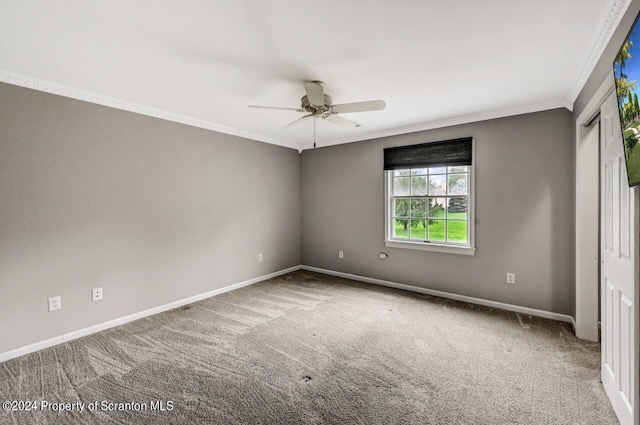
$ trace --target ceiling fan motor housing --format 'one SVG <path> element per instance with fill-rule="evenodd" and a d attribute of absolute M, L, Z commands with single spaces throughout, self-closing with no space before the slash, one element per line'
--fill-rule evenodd
<path fill-rule="evenodd" d="M 331 95 L 324 94 L 324 105 L 313 105 L 309 102 L 307 94 L 301 98 L 301 108 L 311 113 L 317 113 L 328 112 L 333 102 Z"/>

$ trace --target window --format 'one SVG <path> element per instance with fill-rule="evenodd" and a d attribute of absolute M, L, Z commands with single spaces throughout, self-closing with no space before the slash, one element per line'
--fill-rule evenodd
<path fill-rule="evenodd" d="M 473 226 L 473 166 L 472 161 L 473 141 L 469 138 L 451 141 L 430 143 L 405 147 L 385 149 L 386 197 L 386 246 L 473 255 L 475 252 Z"/>

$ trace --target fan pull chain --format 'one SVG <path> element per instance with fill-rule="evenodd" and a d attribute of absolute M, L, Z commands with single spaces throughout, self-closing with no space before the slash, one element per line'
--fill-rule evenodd
<path fill-rule="evenodd" d="M 314 138 L 314 142 L 313 147 L 316 148 L 316 118 L 314 115 L 313 120 Z"/>

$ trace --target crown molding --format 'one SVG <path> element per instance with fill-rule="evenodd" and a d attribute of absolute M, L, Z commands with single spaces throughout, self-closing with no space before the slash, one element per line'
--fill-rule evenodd
<path fill-rule="evenodd" d="M 591 74 L 623 17 L 631 3 L 631 0 L 613 0 L 610 11 L 605 20 L 598 35 L 592 45 L 587 58 L 581 69 L 577 80 L 568 98 L 573 102 L 576 100 Z"/>
<path fill-rule="evenodd" d="M 78 100 L 122 110 L 152 117 L 235 136 L 294 149 L 299 149 L 297 144 L 275 138 L 267 137 L 237 129 L 220 125 L 210 122 L 162 110 L 149 107 L 103 95 L 97 94 L 26 76 L 0 69 L 0 82 L 27 88 Z"/>
<path fill-rule="evenodd" d="M 313 147 L 311 142 L 300 143 L 287 141 L 240 130 L 154 108 L 148 107 L 119 99 L 93 93 L 14 73 L 0 69 L 0 82 L 27 88 L 126 111 L 218 132 L 252 140 L 295 149 L 300 152 Z M 355 142 L 457 125 L 560 108 L 566 108 L 572 111 L 573 103 L 565 99 L 554 99 L 554 100 L 514 107 L 433 121 L 412 125 L 359 134 L 347 137 L 318 141 L 319 147 Z"/>
<path fill-rule="evenodd" d="M 490 111 L 467 115 L 441 119 L 413 125 L 393 128 L 361 134 L 356 137 L 350 137 L 328 140 L 319 140 L 317 144 L 322 147 L 392 136 L 440 128 L 448 127 L 470 123 L 526 114 L 561 108 L 565 108 L 572 112 L 574 104 L 566 99 L 553 99 L 553 100 Z M 302 147 L 303 150 L 310 149 L 310 146 Z"/>

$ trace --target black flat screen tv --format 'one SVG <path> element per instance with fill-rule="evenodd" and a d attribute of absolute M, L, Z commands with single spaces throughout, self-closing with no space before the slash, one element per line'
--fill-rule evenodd
<path fill-rule="evenodd" d="M 613 67 L 618 105 L 626 163 L 626 167 L 629 186 L 636 186 L 640 183 L 640 106 L 637 93 L 640 89 L 640 28 L 638 24 L 638 16 L 635 21 L 617 54 L 614 60 Z"/>

